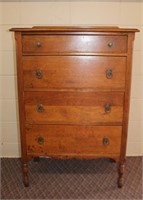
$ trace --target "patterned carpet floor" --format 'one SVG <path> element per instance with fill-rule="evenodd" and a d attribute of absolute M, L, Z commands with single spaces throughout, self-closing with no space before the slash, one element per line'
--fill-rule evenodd
<path fill-rule="evenodd" d="M 142 157 L 128 157 L 126 163 L 126 169 L 124 187 L 120 190 L 117 186 L 117 169 L 116 164 L 108 160 L 110 159 L 83 160 L 63 160 L 49 159 L 41 158 L 39 163 L 31 161 L 29 163 L 29 172 L 30 186 L 26 188 L 23 185 L 22 180 L 21 167 L 19 159 L 15 158 L 1 158 L 1 199 L 94 199 L 99 200 L 118 199 L 123 200 L 127 199 L 131 200 L 133 199 L 139 200 L 143 199 L 142 174 Z"/>

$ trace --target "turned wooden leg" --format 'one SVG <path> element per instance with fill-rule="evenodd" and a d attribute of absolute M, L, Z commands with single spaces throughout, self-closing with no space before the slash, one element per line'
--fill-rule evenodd
<path fill-rule="evenodd" d="M 22 163 L 23 179 L 23 182 L 25 186 L 26 187 L 30 186 L 29 185 L 28 170 L 28 163 Z"/>
<path fill-rule="evenodd" d="M 119 188 L 122 188 L 124 180 L 125 167 L 125 163 L 120 163 L 119 161 L 118 166 L 118 173 L 119 177 L 118 178 L 118 182 L 117 183 Z"/>

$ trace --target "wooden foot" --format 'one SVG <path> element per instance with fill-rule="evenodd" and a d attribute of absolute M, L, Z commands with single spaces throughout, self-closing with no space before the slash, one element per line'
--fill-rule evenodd
<path fill-rule="evenodd" d="M 119 175 L 117 183 L 119 188 L 122 188 L 124 180 L 125 166 L 125 164 L 123 163 L 119 163 L 118 166 L 118 175 Z"/>
<path fill-rule="evenodd" d="M 23 175 L 23 182 L 25 186 L 26 187 L 30 186 L 29 185 L 28 170 L 28 164 L 27 163 L 23 163 L 22 165 Z"/>

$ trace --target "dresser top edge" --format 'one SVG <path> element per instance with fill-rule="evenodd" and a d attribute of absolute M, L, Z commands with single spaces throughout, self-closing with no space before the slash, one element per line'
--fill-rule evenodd
<path fill-rule="evenodd" d="M 139 32 L 139 30 L 134 28 L 122 28 L 115 26 L 34 26 L 31 28 L 11 28 L 10 31 L 17 32 L 40 32 L 38 31 L 47 32 L 58 32 L 56 31 L 61 32 Z"/>

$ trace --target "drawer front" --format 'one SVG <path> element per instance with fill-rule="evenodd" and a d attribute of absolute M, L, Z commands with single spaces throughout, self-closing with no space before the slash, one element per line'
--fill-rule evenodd
<path fill-rule="evenodd" d="M 24 84 L 25 89 L 28 88 L 68 88 L 66 89 L 73 88 L 88 88 L 105 89 L 109 90 L 114 89 L 118 89 L 123 90 L 125 86 L 125 81 L 126 61 L 126 57 L 116 57 L 94 56 L 23 56 Z"/>
<path fill-rule="evenodd" d="M 127 36 L 118 36 L 108 35 L 110 36 L 102 35 L 103 36 L 95 35 L 47 35 L 31 36 L 25 35 L 27 36 L 23 36 L 22 42 L 23 46 L 23 53 L 52 53 L 56 54 L 63 53 L 110 53 L 126 53 L 127 51 Z"/>
<path fill-rule="evenodd" d="M 29 125 L 27 126 L 26 127 L 26 134 L 27 152 L 28 154 L 51 155 L 72 155 L 76 157 L 76 155 L 84 155 L 88 154 L 95 155 L 99 154 L 104 156 L 108 154 L 119 154 L 120 152 L 121 139 L 122 131 L 122 127 L 120 126 L 74 126 L 52 125 L 40 125 L 42 126 L 35 125 L 31 126 Z"/>
<path fill-rule="evenodd" d="M 25 103 L 26 123 L 35 124 L 87 124 L 110 123 L 114 122 L 118 123 L 122 123 L 123 111 L 123 107 L 124 93 L 101 93 L 79 92 L 25 92 Z"/>

